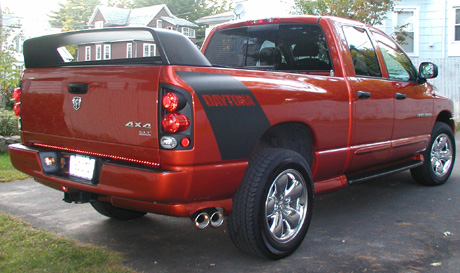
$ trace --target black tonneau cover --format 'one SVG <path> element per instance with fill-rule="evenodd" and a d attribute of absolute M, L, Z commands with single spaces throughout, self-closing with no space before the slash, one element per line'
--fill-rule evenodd
<path fill-rule="evenodd" d="M 147 64 L 180 65 L 203 66 L 212 66 L 209 62 L 193 43 L 184 35 L 176 31 L 141 27 L 137 28 L 116 28 L 96 29 L 68 32 L 38 37 L 26 40 L 24 44 L 24 52 L 25 68 L 53 67 L 85 65 L 110 65 L 138 63 Z M 77 47 L 80 45 L 100 43 L 114 43 L 118 41 L 149 41 L 155 44 L 159 56 L 144 58 L 131 58 L 89 61 L 80 61 L 69 53 L 63 53 L 63 51 L 77 51 Z"/>

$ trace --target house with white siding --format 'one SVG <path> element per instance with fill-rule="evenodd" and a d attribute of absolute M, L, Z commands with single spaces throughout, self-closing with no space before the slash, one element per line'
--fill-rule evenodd
<path fill-rule="evenodd" d="M 409 36 L 406 39 L 406 44 L 401 45 L 411 57 L 422 58 L 439 58 L 460 57 L 460 0 L 402 0 L 400 1 L 395 1 L 394 11 L 387 15 L 387 19 L 380 28 L 388 34 L 395 33 L 395 26 L 405 26 L 404 29 Z"/>
<path fill-rule="evenodd" d="M 439 76 L 429 81 L 437 87 L 439 93 L 447 96 L 453 100 L 455 105 L 455 116 L 456 120 L 460 120 L 460 0 L 401 0 L 395 2 L 394 11 L 389 13 L 382 26 L 376 26 L 390 35 L 394 34 L 396 26 L 404 26 L 404 31 L 409 35 L 406 38 L 405 43 L 401 45 L 411 58 L 415 65 L 425 61 L 429 61 L 438 65 L 439 69 Z"/>

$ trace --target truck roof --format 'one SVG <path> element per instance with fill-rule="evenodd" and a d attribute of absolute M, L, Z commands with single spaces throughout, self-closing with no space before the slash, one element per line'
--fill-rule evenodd
<path fill-rule="evenodd" d="M 319 23 L 320 20 L 326 20 L 349 24 L 365 26 L 369 27 L 369 26 L 361 22 L 356 21 L 349 19 L 339 17 L 331 16 L 324 16 L 302 15 L 297 16 L 273 17 L 256 19 L 248 20 L 240 20 L 223 23 L 216 26 L 215 29 L 218 30 L 232 28 L 247 26 L 255 25 L 274 24 L 278 24 L 282 23 L 286 24 L 293 23 Z"/>

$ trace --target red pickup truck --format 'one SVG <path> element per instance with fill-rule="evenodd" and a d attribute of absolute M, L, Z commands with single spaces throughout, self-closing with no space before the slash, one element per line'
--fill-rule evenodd
<path fill-rule="evenodd" d="M 440 185 L 446 182 L 453 168 L 455 157 L 453 103 L 426 81 L 437 76 L 437 65 L 423 62 L 417 71 L 407 56 L 393 40 L 379 30 L 354 21 L 330 17 L 299 16 L 227 23 L 214 28 L 200 52 L 182 33 L 162 29 L 136 28 L 96 29 L 65 33 L 29 39 L 24 43 L 25 69 L 20 89 L 16 90 L 16 112 L 20 117 L 22 143 L 9 147 L 12 162 L 17 169 L 30 175 L 38 182 L 64 192 L 64 201 L 78 203 L 89 202 L 99 213 L 115 219 L 130 220 L 151 213 L 192 218 L 198 228 L 220 226 L 227 215 L 229 235 L 236 246 L 244 252 L 277 260 L 292 253 L 303 240 L 311 220 L 314 195 L 403 170 L 410 170 L 414 179 L 424 185 Z"/>

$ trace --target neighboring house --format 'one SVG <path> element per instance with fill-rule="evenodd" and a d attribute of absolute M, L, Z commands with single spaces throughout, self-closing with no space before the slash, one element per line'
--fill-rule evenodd
<path fill-rule="evenodd" d="M 3 14 L 2 18 L 3 22 L 2 26 L 4 30 L 9 32 L 9 37 L 3 46 L 6 44 L 13 46 L 15 52 L 14 57 L 17 61 L 13 64 L 19 69 L 23 69 L 22 45 L 24 41 L 24 35 L 21 24 L 20 18 L 14 15 L 10 14 Z"/>
<path fill-rule="evenodd" d="M 12 14 L 3 14 L 3 27 L 5 31 L 11 30 L 9 39 L 8 44 L 13 45 L 16 52 L 15 57 L 16 60 L 15 65 L 18 69 L 23 70 L 24 66 L 23 52 L 23 44 L 25 40 L 35 37 L 44 35 L 57 33 L 61 31 L 61 29 L 51 27 L 47 19 L 43 19 L 39 17 L 34 17 L 28 18 L 22 17 Z"/>
<path fill-rule="evenodd" d="M 460 0 L 400 0 L 395 3 L 394 12 L 388 14 L 387 18 L 379 28 L 391 35 L 395 32 L 395 26 L 405 26 L 404 30 L 408 35 L 405 42 L 402 46 L 409 55 L 414 58 L 439 58 L 460 57 Z"/>
<path fill-rule="evenodd" d="M 289 16 L 294 10 L 294 0 L 233 0 L 231 6 L 235 8 L 231 11 L 230 11 L 214 15 L 202 17 L 195 21 L 196 23 L 202 25 L 208 25 L 205 32 L 206 38 L 213 27 L 219 24 L 239 19 L 246 20 L 259 19 L 263 18 Z"/>
<path fill-rule="evenodd" d="M 394 27 L 398 25 L 405 25 L 404 31 L 410 35 L 406 39 L 405 43 L 401 45 L 411 58 L 415 65 L 427 61 L 437 64 L 439 68 L 439 77 L 429 81 L 437 88 L 438 92 L 452 99 L 455 105 L 455 120 L 460 121 L 460 0 L 401 0 L 395 2 L 395 7 L 394 12 L 388 14 L 383 26 L 378 26 L 389 35 L 394 33 Z"/>
<path fill-rule="evenodd" d="M 196 21 L 197 24 L 203 25 L 207 25 L 207 27 L 205 31 L 205 36 L 207 37 L 212 29 L 214 27 L 219 24 L 231 21 L 236 19 L 237 17 L 234 11 L 228 11 L 228 12 L 202 17 L 197 20 Z"/>
<path fill-rule="evenodd" d="M 11 14 L 3 14 L 2 15 L 0 11 L 1 20 L 3 31 L 10 31 L 8 40 L 3 43 L 3 46 L 12 45 L 14 49 L 14 57 L 16 61 L 13 63 L 14 68 L 21 71 L 24 70 L 23 44 L 25 40 L 33 37 L 60 32 L 60 29 L 52 28 L 47 20 L 40 17 L 22 17 L 17 15 Z M 3 96 L 2 98 L 0 94 L 0 107 L 3 107 L 5 102 Z"/>
<path fill-rule="evenodd" d="M 184 19 L 179 18 L 172 14 L 166 5 L 162 4 L 143 8 L 129 9 L 97 6 L 90 19 L 88 24 L 93 28 L 128 27 L 147 27 L 168 29 L 178 31 L 189 37 L 192 42 L 196 42 L 195 31 L 199 26 Z M 83 52 L 78 55 L 78 61 L 102 60 L 120 58 L 132 58 L 141 57 L 158 56 L 156 44 L 150 41 L 133 41 L 121 41 L 113 43 L 99 43 L 80 45 L 78 52 Z"/>

